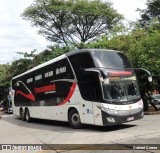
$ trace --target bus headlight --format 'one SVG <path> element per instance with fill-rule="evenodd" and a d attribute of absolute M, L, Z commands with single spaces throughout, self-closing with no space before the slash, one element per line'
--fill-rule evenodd
<path fill-rule="evenodd" d="M 143 103 L 142 98 L 138 103 L 139 107 L 142 108 L 143 108 Z"/>
<path fill-rule="evenodd" d="M 101 110 L 109 114 L 114 115 L 118 114 L 118 111 L 113 109 L 103 108 L 102 106 Z"/>
<path fill-rule="evenodd" d="M 118 114 L 118 111 L 116 110 L 108 109 L 106 112 L 109 114 L 116 115 L 114 114 Z"/>

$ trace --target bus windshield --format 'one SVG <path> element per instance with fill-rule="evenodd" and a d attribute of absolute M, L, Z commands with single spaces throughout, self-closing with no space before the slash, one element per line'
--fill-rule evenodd
<path fill-rule="evenodd" d="M 114 102 L 125 102 L 130 101 L 135 99 L 140 98 L 139 93 L 139 92 L 136 81 L 132 80 L 133 81 L 112 81 L 108 84 L 103 84 L 104 99 Z"/>
<path fill-rule="evenodd" d="M 95 60 L 96 67 L 114 68 L 118 69 L 131 68 L 132 68 L 132 67 L 128 59 L 123 53 L 110 51 L 92 51 L 93 56 Z"/>

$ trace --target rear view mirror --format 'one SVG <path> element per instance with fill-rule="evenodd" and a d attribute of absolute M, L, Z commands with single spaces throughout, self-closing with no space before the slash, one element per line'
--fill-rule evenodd
<path fill-rule="evenodd" d="M 148 82 L 152 82 L 152 77 L 151 73 L 147 70 L 143 68 L 134 68 L 135 71 L 138 78 L 144 77 L 147 81 L 148 78 Z"/>

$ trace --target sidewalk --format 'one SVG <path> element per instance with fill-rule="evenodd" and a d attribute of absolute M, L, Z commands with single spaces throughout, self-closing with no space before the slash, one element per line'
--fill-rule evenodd
<path fill-rule="evenodd" d="M 0 120 L 1 118 L 1 109 L 0 111 Z"/>
<path fill-rule="evenodd" d="M 160 105 L 156 105 L 156 106 L 159 110 L 159 111 L 155 111 L 153 107 L 150 105 L 149 108 L 149 110 L 144 112 L 144 115 L 151 115 L 160 114 L 160 109 Z"/>

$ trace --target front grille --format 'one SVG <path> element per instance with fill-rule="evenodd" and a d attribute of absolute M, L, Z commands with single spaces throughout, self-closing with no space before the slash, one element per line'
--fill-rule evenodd
<path fill-rule="evenodd" d="M 137 109 L 130 110 L 131 115 L 132 114 L 136 114 L 140 112 L 141 111 L 143 110 L 140 108 L 139 108 Z"/>
<path fill-rule="evenodd" d="M 125 110 L 120 110 L 118 111 L 118 115 L 121 116 L 133 115 L 138 113 L 143 110 L 140 108 L 136 108 L 138 109 Z"/>

